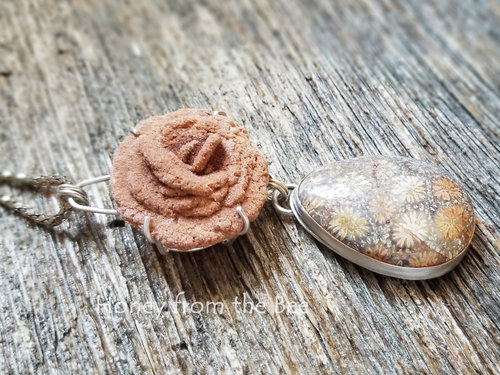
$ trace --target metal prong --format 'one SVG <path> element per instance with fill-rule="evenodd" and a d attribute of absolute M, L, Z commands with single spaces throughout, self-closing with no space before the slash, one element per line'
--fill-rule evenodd
<path fill-rule="evenodd" d="M 245 235 L 248 231 L 250 227 L 250 221 L 247 215 L 242 206 L 238 206 L 237 205 L 236 210 L 244 222 L 244 225 L 242 229 L 238 234 L 237 236 L 240 236 Z"/>
<path fill-rule="evenodd" d="M 247 215 L 242 206 L 237 206 L 236 209 L 237 212 L 240 216 L 244 223 L 244 225 L 241 231 L 236 235 L 223 241 L 222 242 L 223 245 L 229 245 L 233 243 L 236 239 L 238 237 L 245 235 L 248 231 L 250 227 L 250 220 L 249 220 Z"/>
<path fill-rule="evenodd" d="M 151 220 L 150 216 L 146 215 L 144 218 L 143 228 L 143 232 L 148 242 L 154 244 L 156 243 L 152 237 L 150 232 Z"/>
<path fill-rule="evenodd" d="M 214 111 L 213 114 L 214 116 L 221 115 L 219 116 L 224 116 L 228 117 L 227 116 L 226 112 L 220 111 Z"/>
<path fill-rule="evenodd" d="M 138 131 L 135 127 L 131 129 L 130 132 L 132 134 L 135 136 L 139 136 L 139 135 Z"/>

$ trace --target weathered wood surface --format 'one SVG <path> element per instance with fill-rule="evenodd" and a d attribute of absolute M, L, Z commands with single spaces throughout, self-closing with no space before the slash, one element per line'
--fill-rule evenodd
<path fill-rule="evenodd" d="M 477 209 L 478 227 L 469 253 L 455 271 L 438 279 L 422 282 L 401 281 L 364 271 L 322 247 L 293 222 L 266 207 L 248 235 L 227 248 L 220 246 L 198 253 L 160 256 L 137 231 L 117 226 L 109 216 L 78 217 L 52 233 L 1 211 L 0 268 L 0 373 L 303 373 L 438 373 L 491 374 L 499 372 L 500 277 L 499 200 L 500 130 L 500 4 L 496 1 L 399 1 L 391 0 L 198 2 L 149 0 L 120 2 L 102 1 L 1 0 L 0 5 L 0 129 L 1 168 L 35 174 L 66 174 L 77 180 L 108 173 L 112 151 L 135 123 L 145 117 L 187 106 L 223 110 L 242 123 L 268 159 L 273 176 L 294 182 L 313 168 L 326 162 L 366 154 L 409 155 L 441 164 L 466 186 Z M 232 301 L 243 298 L 263 304 L 263 312 L 248 313 L 234 307 Z M 276 310 L 275 298 L 306 305 L 305 313 Z M 105 185 L 89 189 L 96 205 L 110 205 Z M 205 311 L 184 313 L 175 298 Z M 208 311 L 211 301 L 225 303 L 224 312 Z"/>

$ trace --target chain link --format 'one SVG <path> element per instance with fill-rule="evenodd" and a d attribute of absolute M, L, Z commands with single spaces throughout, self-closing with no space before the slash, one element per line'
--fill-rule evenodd
<path fill-rule="evenodd" d="M 295 189 L 296 185 L 292 184 L 286 184 L 278 180 L 272 178 L 269 180 L 268 191 L 268 200 L 272 202 L 274 208 L 280 213 L 288 216 L 293 215 L 293 213 L 289 206 L 290 191 Z"/>
<path fill-rule="evenodd" d="M 58 211 L 54 214 L 49 214 L 36 212 L 33 208 L 25 206 L 19 201 L 8 195 L 4 195 L 0 197 L 0 205 L 16 214 L 42 226 L 52 227 L 60 225 L 69 215 L 72 208 L 67 200 L 70 196 L 82 204 L 88 204 L 87 195 L 83 189 L 72 184 L 68 178 L 63 176 L 50 176 L 30 177 L 23 174 L 17 174 L 7 171 L 0 171 L 0 185 L 7 184 L 20 190 L 26 189 L 30 189 L 45 196 L 55 196 L 59 205 Z"/>

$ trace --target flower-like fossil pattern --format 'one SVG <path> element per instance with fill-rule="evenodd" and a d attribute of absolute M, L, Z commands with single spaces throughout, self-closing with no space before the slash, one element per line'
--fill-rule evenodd
<path fill-rule="evenodd" d="M 409 267 L 426 267 L 444 263 L 460 255 L 470 243 L 475 227 L 474 213 L 471 201 L 463 189 L 456 183 L 452 181 L 446 172 L 435 166 L 418 160 L 399 157 L 360 157 L 332 164 L 322 168 L 305 177 L 300 185 L 298 193 L 301 204 L 314 220 L 334 237 L 356 250 L 372 258 L 388 263 Z"/>
<path fill-rule="evenodd" d="M 267 197 L 268 173 L 267 162 L 259 152 L 252 147 L 246 131 L 239 125 L 225 116 L 214 114 L 210 111 L 193 109 L 183 109 L 161 116 L 151 117 L 139 123 L 134 133 L 126 137 L 114 155 L 111 179 L 112 194 L 119 214 L 133 225 L 142 227 L 146 215 L 151 218 L 150 230 L 153 237 L 165 247 L 183 250 L 208 246 L 236 235 L 243 227 L 243 222 L 235 208 L 241 205 L 250 220 L 255 220 Z"/>

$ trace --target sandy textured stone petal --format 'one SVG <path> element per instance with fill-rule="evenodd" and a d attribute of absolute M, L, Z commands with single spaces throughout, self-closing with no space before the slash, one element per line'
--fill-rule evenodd
<path fill-rule="evenodd" d="M 151 117 L 136 125 L 137 133 L 127 136 L 114 154 L 111 181 L 112 194 L 118 211 L 122 217 L 133 225 L 142 227 L 145 216 L 151 217 L 151 232 L 154 238 L 168 248 L 184 250 L 212 245 L 237 234 L 243 228 L 243 222 L 236 210 L 236 206 L 242 206 L 250 220 L 255 220 L 267 197 L 268 173 L 266 160 L 251 144 L 245 129 L 225 116 L 215 115 L 211 111 L 194 109 L 184 109 L 162 116 Z"/>

